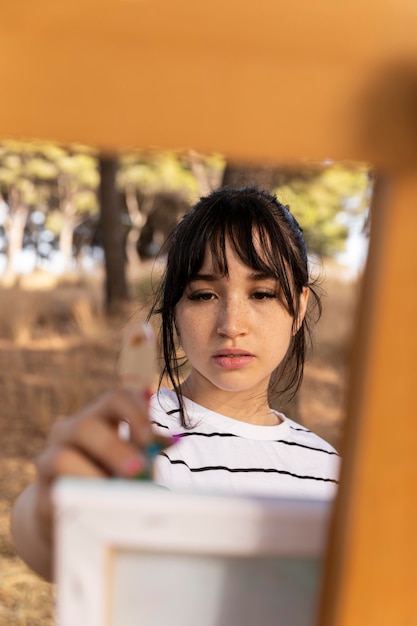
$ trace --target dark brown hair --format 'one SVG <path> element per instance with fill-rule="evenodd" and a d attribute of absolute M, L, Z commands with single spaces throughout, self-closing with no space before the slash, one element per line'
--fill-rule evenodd
<path fill-rule="evenodd" d="M 305 286 L 310 288 L 310 297 L 318 312 L 317 319 L 321 313 L 320 297 L 309 279 L 307 250 L 301 228 L 287 206 L 280 203 L 275 196 L 255 187 L 247 187 L 239 189 L 226 187 L 217 190 L 200 200 L 176 227 L 168 239 L 163 251 L 167 254 L 166 268 L 149 314 L 161 316 L 161 342 L 164 360 L 164 366 L 161 379 L 166 375 L 171 382 L 178 397 L 183 425 L 187 425 L 180 385 L 181 379 L 180 372 L 185 360 L 178 356 L 175 323 L 175 308 L 189 282 L 200 271 L 208 248 L 211 252 L 213 261 L 221 275 L 228 276 L 226 241 L 230 242 L 239 259 L 250 268 L 275 278 L 281 286 L 283 301 L 293 319 L 294 334 L 285 357 L 271 377 L 269 391 L 275 398 L 288 393 L 290 398 L 295 394 L 302 382 L 306 350 L 310 335 L 311 302 L 307 314 L 296 333 L 301 294 Z"/>

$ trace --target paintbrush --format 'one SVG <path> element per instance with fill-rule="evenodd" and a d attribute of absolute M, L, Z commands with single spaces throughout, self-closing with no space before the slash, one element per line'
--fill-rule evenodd
<path fill-rule="evenodd" d="M 150 398 L 154 382 L 156 367 L 156 350 L 154 334 L 150 325 L 143 323 L 133 323 L 128 326 L 124 335 L 118 365 L 119 384 L 123 387 L 143 394 L 146 399 Z M 147 469 L 134 478 L 151 480 L 153 459 L 167 446 L 166 441 L 163 446 L 156 440 L 152 440 L 143 451 L 147 461 Z M 130 440 L 130 428 L 128 422 L 119 422 L 119 436 L 125 440 Z"/>

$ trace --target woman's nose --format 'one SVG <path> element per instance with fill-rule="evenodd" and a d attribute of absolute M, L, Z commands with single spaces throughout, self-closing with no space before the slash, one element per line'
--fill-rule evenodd
<path fill-rule="evenodd" d="M 224 336 L 233 337 L 248 333 L 248 323 L 247 312 L 243 304 L 235 301 L 231 301 L 223 304 L 220 309 L 219 312 L 217 324 L 217 333 Z"/>

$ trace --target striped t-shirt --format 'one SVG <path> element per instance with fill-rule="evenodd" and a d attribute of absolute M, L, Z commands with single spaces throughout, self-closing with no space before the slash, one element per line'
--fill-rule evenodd
<path fill-rule="evenodd" d="M 190 430 L 181 426 L 176 395 L 172 390 L 163 389 L 151 399 L 151 415 L 155 432 L 167 436 L 182 434 L 178 441 L 158 455 L 155 465 L 155 482 L 173 490 L 192 490 L 286 497 L 330 499 L 335 495 L 341 458 L 331 445 L 304 427 L 278 413 L 282 423 L 275 426 L 260 426 L 234 419 L 209 410 L 185 398 L 185 404 L 187 415 L 192 425 Z"/>

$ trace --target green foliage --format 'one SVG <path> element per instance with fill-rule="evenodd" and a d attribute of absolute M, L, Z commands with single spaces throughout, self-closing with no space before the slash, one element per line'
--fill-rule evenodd
<path fill-rule="evenodd" d="M 46 218 L 45 225 L 54 235 L 58 236 L 61 231 L 63 226 L 64 220 L 63 216 L 61 212 L 57 210 L 54 210 L 49 212 Z"/>
<path fill-rule="evenodd" d="M 199 183 L 192 169 L 192 158 L 186 153 L 171 151 L 136 151 L 122 156 L 120 160 L 120 169 L 118 177 L 118 185 L 123 190 L 128 184 L 139 190 L 143 195 L 151 195 L 157 193 L 168 192 L 180 195 L 185 201 L 192 203 L 197 199 L 201 192 Z M 213 172 L 221 172 L 224 167 L 224 159 L 219 155 L 213 155 L 203 156 L 199 155 L 199 160 L 207 177 L 211 177 Z"/>
<path fill-rule="evenodd" d="M 370 198 L 371 188 L 369 169 L 365 164 L 352 164 L 344 165 L 334 163 L 307 168 L 301 172 L 295 171 L 289 172 L 284 183 L 277 187 L 273 191 L 281 202 L 288 204 L 294 216 L 302 226 L 309 250 L 323 257 L 332 256 L 344 249 L 348 231 L 346 220 L 340 219 L 344 213 L 355 214 L 365 211 L 368 207 Z"/>
<path fill-rule="evenodd" d="M 15 260 L 24 245 L 25 231 L 29 234 L 33 233 L 33 224 L 28 226 L 28 217 L 32 211 L 44 212 L 45 223 L 58 238 L 61 253 L 65 255 L 67 265 L 71 262 L 73 233 L 76 226 L 84 217 L 98 211 L 97 190 L 99 179 L 95 154 L 90 150 L 81 146 L 73 147 L 65 147 L 41 141 L 23 142 L 8 139 L 0 145 L 0 199 L 4 199 L 8 206 L 8 214 L 4 217 L 1 225 L 8 241 L 6 273 L 14 274 Z"/>
<path fill-rule="evenodd" d="M 99 184 L 98 155 L 93 149 L 79 145 L 66 147 L 42 141 L 26 142 L 7 140 L 0 143 L 0 195 L 9 200 L 13 197 L 30 211 L 36 209 L 44 212 L 47 226 L 58 236 L 66 219 L 72 219 L 74 224 L 81 219 L 99 212 L 97 193 Z M 309 249 L 321 256 L 332 256 L 343 250 L 348 232 L 347 220 L 341 217 L 365 211 L 369 203 L 371 187 L 369 168 L 364 164 L 344 164 L 328 163 L 301 165 L 296 168 L 279 170 L 273 190 L 282 202 L 289 205 L 293 214 L 302 225 Z M 193 152 L 137 150 L 120 156 L 117 183 L 120 193 L 128 200 L 136 202 L 137 210 L 144 217 L 152 210 L 154 197 L 159 194 L 170 194 L 180 199 L 184 206 L 191 206 L 203 192 L 220 185 L 226 161 L 220 154 L 200 155 Z M 143 228 L 143 218 L 136 226 L 130 210 L 131 228 Z"/>
<path fill-rule="evenodd" d="M 41 157 L 36 155 L 25 163 L 22 169 L 22 174 L 31 179 L 40 181 L 42 180 L 46 181 L 48 180 L 50 181 L 56 178 L 58 171 L 56 164 Z"/>
<path fill-rule="evenodd" d="M 129 184 L 139 189 L 145 194 L 150 194 L 160 191 L 169 191 L 183 193 L 186 195 L 196 193 L 197 189 L 195 180 L 190 171 L 183 167 L 182 163 L 173 152 L 139 152 L 130 154 L 121 157 L 120 164 L 120 169 L 118 177 L 118 185 L 122 188 Z"/>
<path fill-rule="evenodd" d="M 74 200 L 74 204 L 76 208 L 77 212 L 81 213 L 92 214 L 96 214 L 98 211 L 98 205 L 97 196 L 95 192 L 90 189 L 84 189 L 86 190 L 81 190 L 75 195 Z"/>
<path fill-rule="evenodd" d="M 29 208 L 41 210 L 45 212 L 57 210 L 63 196 L 70 197 L 76 209 L 82 212 L 98 212 L 96 193 L 99 181 L 96 158 L 90 149 L 77 146 L 77 151 L 72 147 L 67 148 L 47 142 L 22 142 L 14 140 L 6 140 L 0 146 L 0 184 L 2 195 L 7 197 L 14 188 L 20 193 L 20 201 Z"/>
<path fill-rule="evenodd" d="M 58 171 L 65 175 L 71 180 L 72 184 L 76 187 L 84 186 L 92 189 L 96 189 L 99 183 L 99 177 L 96 159 L 91 155 L 80 153 L 79 154 L 70 152 L 61 156 L 56 160 Z"/>

